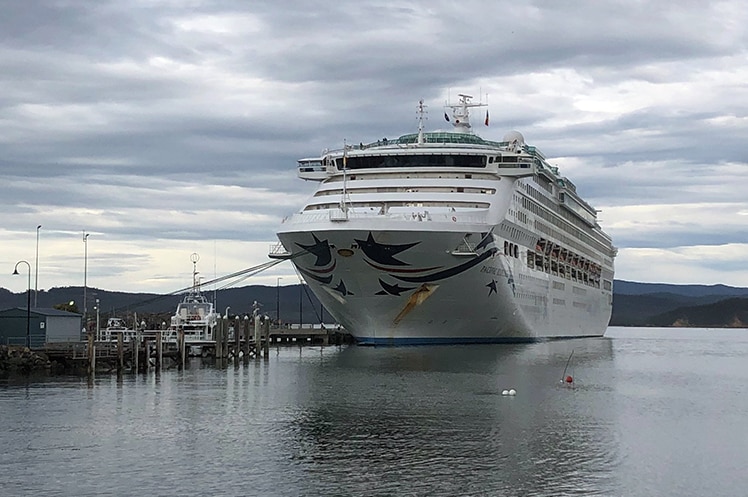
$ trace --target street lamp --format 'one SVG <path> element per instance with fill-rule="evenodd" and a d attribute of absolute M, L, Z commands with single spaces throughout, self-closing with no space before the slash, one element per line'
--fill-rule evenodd
<path fill-rule="evenodd" d="M 96 304 L 95 308 L 96 312 L 96 334 L 97 340 L 101 340 L 100 333 L 100 301 L 97 297 L 95 300 Z"/>
<path fill-rule="evenodd" d="M 280 325 L 280 319 L 279 308 L 280 300 L 279 281 L 283 278 L 281 277 L 277 277 L 276 286 L 276 319 L 278 324 Z"/>
<path fill-rule="evenodd" d="M 84 321 L 84 325 L 88 330 L 87 313 L 87 296 L 86 298 L 87 290 L 87 241 L 89 234 L 83 231 L 84 252 L 84 280 L 83 303 L 83 308 L 84 312 L 83 315 Z"/>
<path fill-rule="evenodd" d="M 27 298 L 27 305 L 26 328 L 26 347 L 30 347 L 30 306 L 31 284 L 31 267 L 29 263 L 25 260 L 21 260 L 16 263 L 14 270 L 13 275 L 19 275 L 18 269 L 18 265 L 22 263 L 26 264 L 28 268 L 28 275 Z"/>
<path fill-rule="evenodd" d="M 36 246 L 35 269 L 35 279 L 34 308 L 38 307 L 38 278 L 39 256 L 39 236 L 42 225 L 38 225 L 36 229 Z"/>
<path fill-rule="evenodd" d="M 299 329 L 303 328 L 302 327 L 303 317 L 303 283 L 300 277 L 299 282 Z"/>

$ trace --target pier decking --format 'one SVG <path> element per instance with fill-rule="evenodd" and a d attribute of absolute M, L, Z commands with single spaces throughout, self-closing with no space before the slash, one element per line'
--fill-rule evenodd
<path fill-rule="evenodd" d="M 269 321 L 258 321 L 256 325 L 248 320 L 236 320 L 221 319 L 215 329 L 215 341 L 195 341 L 185 340 L 184 332 L 169 330 L 112 331 L 108 336 L 109 340 L 95 340 L 103 335 L 90 332 L 86 341 L 45 344 L 41 351 L 65 370 L 86 371 L 90 376 L 96 372 L 146 372 L 150 369 L 159 370 L 163 368 L 185 368 L 187 356 L 198 356 L 218 361 L 237 360 L 247 361 L 259 357 L 268 357 L 270 345 L 282 346 L 295 345 L 301 346 L 310 345 L 339 345 L 352 342 L 351 337 L 338 328 L 327 328 L 323 326 L 293 326 L 271 327 Z"/>

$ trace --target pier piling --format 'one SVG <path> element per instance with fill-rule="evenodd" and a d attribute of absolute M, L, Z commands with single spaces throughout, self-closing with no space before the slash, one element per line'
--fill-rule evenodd
<path fill-rule="evenodd" d="M 234 347 L 233 351 L 234 357 L 238 363 L 239 354 L 240 356 L 241 336 L 243 328 L 243 324 L 241 320 L 237 316 L 234 327 Z"/>
<path fill-rule="evenodd" d="M 95 371 L 95 345 L 94 334 L 91 330 L 87 334 L 87 361 L 88 365 L 87 369 L 87 373 L 89 377 L 93 376 Z"/>
<path fill-rule="evenodd" d="M 255 315 L 254 324 L 254 332 L 253 337 L 255 349 L 255 357 L 259 357 L 260 353 L 260 344 L 261 346 L 260 339 L 261 341 L 260 334 L 260 316 Z"/>
<path fill-rule="evenodd" d="M 186 343 L 184 330 L 180 327 L 177 332 L 178 363 L 180 370 L 185 370 L 186 358 Z"/>
<path fill-rule="evenodd" d="M 117 332 L 117 372 L 118 376 L 122 375 L 124 368 L 124 341 L 123 332 Z"/>
<path fill-rule="evenodd" d="M 263 351 L 265 359 L 268 359 L 269 355 L 270 331 L 270 323 L 269 319 L 265 319 L 263 323 L 263 330 L 264 338 L 263 347 Z"/>
<path fill-rule="evenodd" d="M 133 358 L 134 371 L 136 374 L 139 370 L 139 350 L 141 334 L 139 329 L 136 331 L 134 344 L 131 343 Z"/>
<path fill-rule="evenodd" d="M 228 324 L 228 318 L 220 319 L 219 320 L 214 332 L 215 346 L 214 352 L 215 358 L 219 360 L 224 359 L 222 354 L 223 350 L 221 345 L 222 341 L 222 337 Z"/>
<path fill-rule="evenodd" d="M 157 330 L 155 339 L 156 343 L 156 354 L 155 369 L 158 373 L 161 371 L 163 355 L 163 351 L 162 332 Z"/>

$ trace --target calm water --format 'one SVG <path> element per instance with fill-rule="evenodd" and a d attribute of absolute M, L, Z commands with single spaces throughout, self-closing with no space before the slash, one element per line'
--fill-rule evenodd
<path fill-rule="evenodd" d="M 518 345 L 391 348 L 283 348 L 271 351 L 271 359 L 220 369 L 193 361 L 188 371 L 123 377 L 99 376 L 91 385 L 83 378 L 0 379 L 0 496 L 82 496 L 105 495 L 168 496 L 387 496 L 553 496 L 570 495 L 655 496 L 745 496 L 748 474 L 748 330 L 694 330 L 610 328 L 605 338 Z M 572 350 L 573 390 L 559 384 L 564 367 Z M 516 388 L 516 397 L 501 396 L 502 389 Z"/>

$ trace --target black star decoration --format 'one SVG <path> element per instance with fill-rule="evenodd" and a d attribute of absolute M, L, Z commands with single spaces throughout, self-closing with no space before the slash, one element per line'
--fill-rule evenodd
<path fill-rule="evenodd" d="M 493 293 L 497 293 L 497 284 L 496 280 L 492 280 L 489 284 L 485 285 L 489 288 L 489 291 L 488 296 L 489 296 Z"/>
<path fill-rule="evenodd" d="M 388 284 L 381 279 L 378 280 L 383 290 L 376 293 L 376 295 L 390 295 L 399 296 L 402 292 L 411 290 L 415 287 L 402 287 L 398 284 L 392 285 Z"/>
<path fill-rule="evenodd" d="M 343 296 L 352 295 L 354 294 L 350 292 L 349 292 L 346 287 L 343 281 L 341 280 L 339 284 L 333 289 L 337 291 Z"/>
<path fill-rule="evenodd" d="M 416 245 L 421 242 L 415 242 L 407 244 L 388 245 L 376 242 L 370 232 L 366 240 L 355 239 L 355 241 L 368 258 L 379 264 L 395 266 L 404 266 L 409 264 L 394 258 L 395 255 L 408 249 Z"/>
<path fill-rule="evenodd" d="M 330 246 L 327 240 L 321 241 L 312 233 L 313 238 L 315 243 L 311 245 L 304 245 L 300 243 L 296 243 L 296 245 L 317 257 L 314 265 L 317 267 L 328 265 L 332 259 Z"/>

